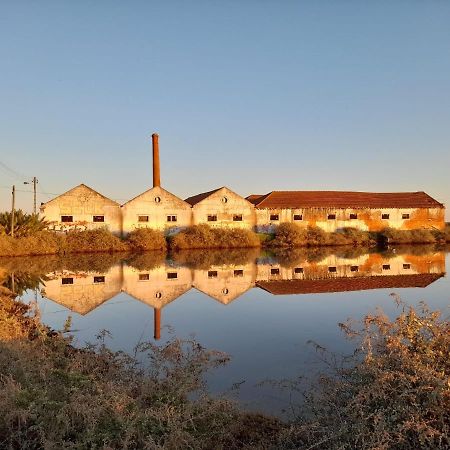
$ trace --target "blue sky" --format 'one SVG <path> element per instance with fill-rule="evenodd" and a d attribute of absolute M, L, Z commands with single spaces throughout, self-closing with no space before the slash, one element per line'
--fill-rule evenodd
<path fill-rule="evenodd" d="M 0 12 L 0 210 L 10 207 L 10 184 L 27 191 L 22 179 L 37 176 L 40 182 L 38 200 L 44 201 L 82 182 L 121 203 L 151 187 L 151 132 L 160 133 L 162 185 L 182 198 L 224 185 L 243 195 L 286 189 L 310 190 L 423 191 L 450 205 L 450 2 L 396 1 L 179 1 L 156 2 L 144 1 L 1 1 Z M 32 193 L 18 192 L 18 205 L 27 209 L 32 207 Z"/>

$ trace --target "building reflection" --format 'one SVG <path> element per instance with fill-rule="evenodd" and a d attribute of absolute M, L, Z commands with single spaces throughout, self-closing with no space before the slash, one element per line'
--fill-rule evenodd
<path fill-rule="evenodd" d="M 166 261 L 147 257 L 138 259 L 111 261 L 110 267 L 97 266 L 97 271 L 77 269 L 55 268 L 49 272 L 39 273 L 46 282 L 41 290 L 43 296 L 81 315 L 85 315 L 122 292 L 152 308 L 154 321 L 154 339 L 160 339 L 162 309 L 194 288 L 226 306 L 251 289 L 256 287 L 275 295 L 330 293 L 373 289 L 425 287 L 445 275 L 445 253 L 431 250 L 427 252 L 407 251 L 402 252 L 354 254 L 325 252 L 309 254 L 302 250 L 282 255 L 238 257 L 234 253 L 232 261 L 224 260 L 223 253 L 217 258 L 204 258 L 197 264 L 188 259 Z M 0 271 L 11 272 L 11 262 L 0 261 Z M 14 270 L 23 274 L 28 267 L 17 268 L 16 264 Z M 30 268 L 34 275 L 40 270 Z"/>

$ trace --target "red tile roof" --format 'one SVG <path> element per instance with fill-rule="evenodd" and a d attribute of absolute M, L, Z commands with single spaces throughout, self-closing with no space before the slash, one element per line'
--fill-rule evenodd
<path fill-rule="evenodd" d="M 259 209 L 268 208 L 307 208 L 314 207 L 323 208 L 327 207 L 336 208 L 444 208 L 443 204 L 437 201 L 424 192 L 377 193 L 361 192 L 331 191 L 273 191 L 264 195 L 251 195 L 246 198 Z"/>
<path fill-rule="evenodd" d="M 345 277 L 314 280 L 297 280 L 261 281 L 256 283 L 256 286 L 274 295 L 304 294 L 325 293 L 367 290 L 374 289 L 421 287 L 423 288 L 445 275 L 443 274 L 414 274 L 412 275 L 398 275 L 376 276 L 365 277 L 361 276 L 349 278 Z"/>

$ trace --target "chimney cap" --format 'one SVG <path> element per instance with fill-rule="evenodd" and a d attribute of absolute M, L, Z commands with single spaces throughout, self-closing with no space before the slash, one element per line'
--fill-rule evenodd
<path fill-rule="evenodd" d="M 158 133 L 154 133 L 153 132 L 152 137 L 159 137 L 159 134 Z"/>

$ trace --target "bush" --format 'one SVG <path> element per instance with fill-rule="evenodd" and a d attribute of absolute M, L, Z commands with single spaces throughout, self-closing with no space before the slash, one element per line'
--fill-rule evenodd
<path fill-rule="evenodd" d="M 390 228 L 383 230 L 380 234 L 380 238 L 382 242 L 390 244 L 405 244 L 412 243 L 419 244 L 417 243 L 423 244 L 436 243 L 439 239 L 439 233 L 440 232 L 436 233 L 431 230 L 427 229 L 399 230 Z"/>
<path fill-rule="evenodd" d="M 170 248 L 175 250 L 188 249 L 213 248 L 239 248 L 260 247 L 260 240 L 256 234 L 252 231 L 238 228 L 212 228 L 207 225 L 195 225 L 184 230 L 172 237 L 169 242 Z"/>
<path fill-rule="evenodd" d="M 38 232 L 30 236 L 18 238 L 4 235 L 0 237 L 0 256 L 15 256 L 38 255 L 55 254 L 59 252 L 62 247 L 64 247 L 64 241 L 65 237 L 60 235 L 56 235 L 53 233 L 44 231 Z"/>
<path fill-rule="evenodd" d="M 166 250 L 166 241 L 162 232 L 148 228 L 139 228 L 129 234 L 127 240 L 130 245 L 132 250 L 141 252 L 151 250 Z"/>
<path fill-rule="evenodd" d="M 119 238 L 105 228 L 98 228 L 100 229 L 81 231 L 71 231 L 66 234 L 63 242 L 64 244 L 60 250 L 72 253 L 103 252 L 126 251 L 130 248 Z"/>

